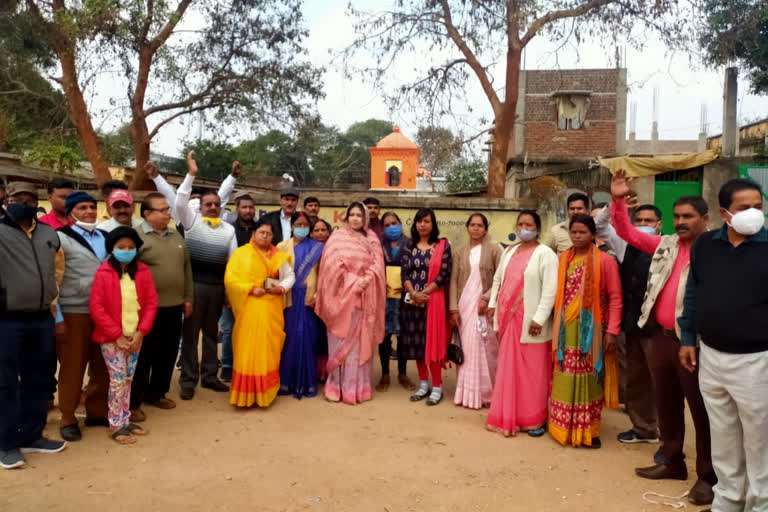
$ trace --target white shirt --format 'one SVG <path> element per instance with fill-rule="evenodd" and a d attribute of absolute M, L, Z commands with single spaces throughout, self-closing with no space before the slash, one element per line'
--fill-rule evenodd
<path fill-rule="evenodd" d="M 623 262 L 626 252 L 627 246 L 627 242 L 619 237 L 611 223 L 610 204 L 602 209 L 595 218 L 597 236 L 602 239 L 609 249 L 613 250 L 619 263 Z"/>
<path fill-rule="evenodd" d="M 178 217 L 178 221 L 187 230 L 191 229 L 196 223 L 200 224 L 204 223 L 203 217 L 199 211 L 195 211 L 189 207 L 189 197 L 191 193 L 194 177 L 187 174 L 183 182 L 179 187 L 175 202 Z M 215 229 L 226 229 L 229 240 L 229 257 L 238 248 L 237 241 L 233 226 L 223 221 Z"/>
<path fill-rule="evenodd" d="M 174 221 L 183 225 L 180 220 L 176 207 L 176 200 L 177 192 L 159 173 L 153 180 L 158 192 L 164 195 L 171 209 L 171 214 Z M 228 203 L 229 197 L 234 190 L 236 183 L 236 178 L 230 174 L 221 184 L 218 192 L 222 205 L 220 216 L 227 222 L 231 222 L 226 214 L 232 213 L 225 211 L 224 206 Z"/>
<path fill-rule="evenodd" d="M 284 212 L 281 208 L 280 213 L 280 217 L 282 232 L 282 240 L 288 240 L 291 236 L 291 215 L 286 218 Z"/>

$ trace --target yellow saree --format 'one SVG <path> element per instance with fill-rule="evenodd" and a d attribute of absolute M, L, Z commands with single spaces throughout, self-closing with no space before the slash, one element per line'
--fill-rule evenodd
<path fill-rule="evenodd" d="M 266 278 L 278 278 L 279 268 L 289 259 L 287 254 L 272 247 L 265 253 L 247 243 L 233 253 L 226 268 L 225 286 L 235 319 L 232 337 L 234 359 L 230 403 L 239 407 L 249 407 L 255 403 L 261 407 L 269 406 L 277 395 L 280 383 L 279 370 L 281 353 L 285 339 L 282 296 L 266 294 L 258 298 L 250 294 L 254 286 L 262 287 Z"/>

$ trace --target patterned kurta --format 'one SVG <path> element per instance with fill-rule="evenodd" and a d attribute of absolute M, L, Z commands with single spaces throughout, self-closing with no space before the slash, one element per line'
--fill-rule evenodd
<path fill-rule="evenodd" d="M 425 360 L 427 308 L 414 306 L 402 303 L 400 320 L 401 338 L 398 342 L 398 348 L 406 359 L 421 361 Z M 403 249 L 402 262 L 402 280 L 411 282 L 414 290 L 421 292 L 428 286 L 427 280 L 432 250 L 423 251 L 417 248 L 417 242 L 409 240 Z M 452 265 L 450 243 L 446 245 L 439 274 L 434 282 L 441 288 L 449 283 Z"/>

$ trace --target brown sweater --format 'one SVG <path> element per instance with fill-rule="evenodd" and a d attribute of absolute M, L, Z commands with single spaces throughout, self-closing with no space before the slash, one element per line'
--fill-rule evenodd
<path fill-rule="evenodd" d="M 449 292 L 449 312 L 458 312 L 458 302 L 464 287 L 471 273 L 471 268 L 469 262 L 469 254 L 472 247 L 468 244 L 460 247 L 453 252 L 453 267 Z M 502 252 L 502 248 L 496 243 L 486 237 L 482 243 L 480 263 L 480 270 L 483 287 L 482 293 L 487 296 L 492 288 L 494 275 L 501 258 Z"/>
<path fill-rule="evenodd" d="M 139 252 L 139 259 L 149 267 L 153 278 L 158 295 L 158 307 L 166 307 L 177 306 L 187 302 L 193 302 L 194 296 L 194 289 L 190 259 L 185 242 L 178 232 L 169 229 L 161 235 L 151 229 L 145 221 L 137 230 L 144 243 Z"/>

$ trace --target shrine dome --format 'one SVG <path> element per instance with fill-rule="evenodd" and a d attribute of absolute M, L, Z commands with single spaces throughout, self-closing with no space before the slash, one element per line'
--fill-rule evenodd
<path fill-rule="evenodd" d="M 376 148 L 408 149 L 418 148 L 418 146 L 406 136 L 401 133 L 398 126 L 394 126 L 392 133 L 383 138 L 376 144 Z"/>

